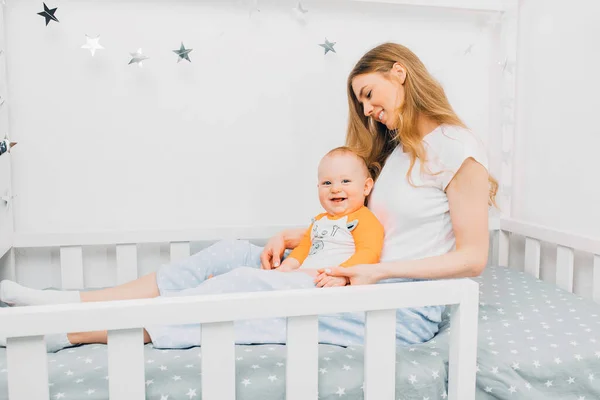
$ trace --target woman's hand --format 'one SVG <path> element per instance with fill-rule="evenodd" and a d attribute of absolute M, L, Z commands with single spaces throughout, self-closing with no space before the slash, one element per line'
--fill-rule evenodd
<path fill-rule="evenodd" d="M 283 233 L 280 233 L 270 238 L 264 248 L 260 256 L 261 264 L 261 269 L 268 270 L 274 269 L 280 267 L 281 259 L 285 251 L 285 242 Z"/>
<path fill-rule="evenodd" d="M 331 277 L 337 277 L 348 278 L 350 285 L 361 285 L 374 284 L 380 280 L 378 270 L 378 264 L 361 264 L 350 267 L 334 267 L 319 269 L 318 272 Z"/>
<path fill-rule="evenodd" d="M 265 246 L 260 256 L 261 264 L 261 269 L 269 270 L 280 267 L 281 259 L 286 249 L 293 249 L 298 246 L 307 228 L 299 228 L 297 229 L 291 229 L 278 233 L 269 240 Z"/>
<path fill-rule="evenodd" d="M 319 273 L 314 280 L 317 287 L 328 287 L 345 286 L 349 284 L 349 279 L 346 277 L 338 277 L 330 276 L 325 273 Z"/>

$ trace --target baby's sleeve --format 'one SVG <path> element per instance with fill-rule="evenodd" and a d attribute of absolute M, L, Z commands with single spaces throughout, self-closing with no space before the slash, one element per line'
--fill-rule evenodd
<path fill-rule="evenodd" d="M 289 253 L 287 257 L 296 259 L 301 265 L 304 261 L 308 255 L 311 247 L 311 232 L 313 224 L 311 223 L 297 247 L 296 247 Z"/>
<path fill-rule="evenodd" d="M 351 231 L 355 244 L 355 253 L 347 260 L 339 265 L 343 267 L 349 267 L 360 264 L 373 264 L 379 262 L 383 247 L 384 239 L 384 229 L 382 225 L 375 215 L 366 207 L 363 207 L 356 213 L 348 218 L 348 223 L 355 218 L 359 221 L 355 228 Z"/>
<path fill-rule="evenodd" d="M 458 127 L 445 127 L 441 135 L 437 135 L 431 139 L 427 137 L 425 140 L 433 152 L 427 156 L 433 155 L 433 164 L 431 172 L 436 173 L 440 172 L 436 177 L 439 187 L 445 191 L 459 169 L 468 158 L 472 158 L 487 169 L 489 169 L 487 151 L 481 139 L 472 132 L 466 129 Z"/>

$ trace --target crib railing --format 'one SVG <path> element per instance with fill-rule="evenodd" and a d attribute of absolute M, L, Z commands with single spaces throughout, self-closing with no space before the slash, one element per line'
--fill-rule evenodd
<path fill-rule="evenodd" d="M 452 400 L 471 400 L 475 398 L 475 378 L 479 289 L 477 284 L 469 279 L 435 281 L 400 283 L 333 288 L 167 298 L 11 308 L 0 309 L 0 334 L 9 336 L 7 348 L 8 387 L 10 400 L 49 399 L 47 357 L 43 335 L 52 333 L 108 330 L 109 395 L 111 400 L 138 400 L 145 399 L 143 336 L 143 326 L 202 323 L 201 340 L 202 398 L 206 400 L 234 400 L 236 390 L 234 344 L 234 320 L 287 317 L 287 333 L 286 400 L 317 399 L 318 383 L 318 315 L 345 312 L 366 312 L 364 368 L 364 398 L 368 400 L 395 400 L 396 359 L 395 310 L 399 308 L 445 304 L 453 305 L 450 336 L 448 396 Z"/>
<path fill-rule="evenodd" d="M 595 302 L 600 303 L 600 238 L 592 238 L 513 219 L 500 219 L 497 234 L 495 261 L 498 265 L 509 266 L 510 242 L 511 235 L 525 237 L 524 266 L 525 272 L 540 279 L 541 243 L 556 245 L 556 270 L 555 283 L 557 287 L 573 293 L 575 258 L 575 251 L 580 251 L 593 255 L 593 276 L 592 297 Z"/>

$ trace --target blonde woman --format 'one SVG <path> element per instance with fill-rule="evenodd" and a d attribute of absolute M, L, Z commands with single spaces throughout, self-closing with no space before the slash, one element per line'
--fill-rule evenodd
<path fill-rule="evenodd" d="M 487 263 L 488 247 L 488 206 L 494 204 L 497 182 L 488 175 L 486 151 L 477 136 L 468 130 L 452 109 L 440 84 L 434 80 L 416 54 L 400 44 L 386 43 L 372 49 L 359 60 L 348 77 L 349 121 L 346 144 L 366 160 L 375 183 L 367 204 L 384 227 L 385 235 L 380 263 L 347 267 L 327 266 L 314 278 L 300 280 L 290 277 L 286 284 L 289 288 L 326 287 L 332 277 L 345 277 L 352 285 L 384 283 L 413 280 L 479 276 Z M 16 305 L 101 301 L 185 295 L 188 290 L 194 292 L 213 275 L 215 284 L 202 287 L 217 287 L 217 281 L 240 271 L 244 280 L 255 279 L 258 271 L 278 268 L 286 250 L 295 248 L 304 236 L 305 229 L 282 232 L 270 239 L 265 247 L 261 248 L 244 241 L 223 241 L 184 260 L 162 267 L 157 271 L 126 284 L 98 291 L 40 291 L 23 287 L 5 280 L 0 287 L 0 299 Z M 397 344 L 404 345 L 429 341 L 437 332 L 444 306 L 403 309 L 397 311 Z M 364 313 L 346 313 L 341 316 L 319 316 L 319 342 L 342 345 L 360 344 L 364 338 Z M 199 326 L 145 328 L 145 342 L 153 342 L 156 347 L 170 348 L 187 347 L 200 344 Z M 285 343 L 285 321 L 280 319 L 271 323 L 243 326 L 236 334 L 236 343 Z M 84 332 L 46 337 L 50 351 L 74 344 L 106 343 L 106 332 Z M 228 291 L 237 289 L 230 283 Z"/>

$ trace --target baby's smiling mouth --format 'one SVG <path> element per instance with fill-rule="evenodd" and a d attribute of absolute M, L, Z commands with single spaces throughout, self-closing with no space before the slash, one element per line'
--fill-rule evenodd
<path fill-rule="evenodd" d="M 345 198 L 347 197 L 334 197 L 329 199 L 331 200 L 330 201 L 337 203 L 341 202 L 347 199 Z"/>

